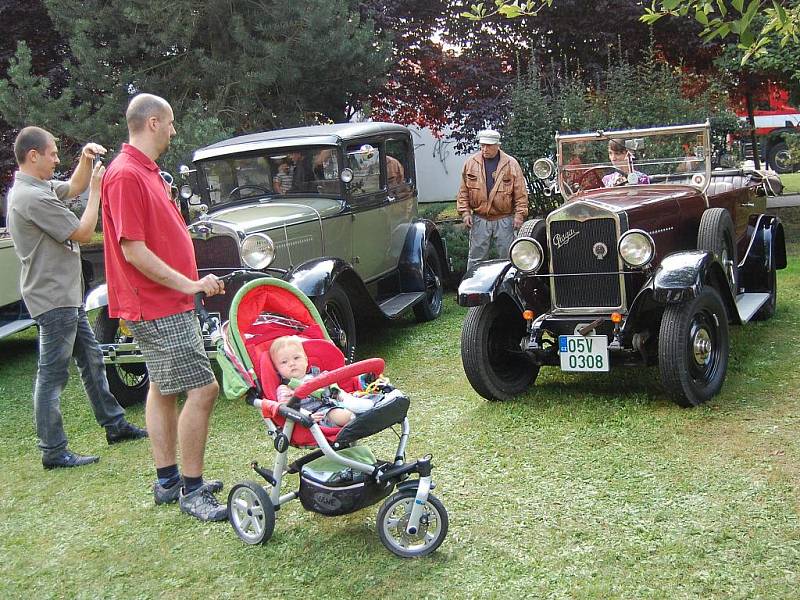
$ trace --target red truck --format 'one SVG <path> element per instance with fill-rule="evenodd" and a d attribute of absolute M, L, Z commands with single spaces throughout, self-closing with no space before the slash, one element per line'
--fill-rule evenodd
<path fill-rule="evenodd" d="M 756 133 L 760 159 L 779 174 L 795 171 L 797 161 L 792 159 L 784 137 L 785 133 L 800 133 L 800 109 L 790 105 L 788 92 L 773 82 L 769 82 L 752 96 Z M 744 120 L 747 120 L 746 100 L 742 97 L 734 100 L 732 104 L 737 115 Z M 740 138 L 745 144 L 745 157 L 753 156 L 750 146 L 749 136 L 744 135 Z"/>

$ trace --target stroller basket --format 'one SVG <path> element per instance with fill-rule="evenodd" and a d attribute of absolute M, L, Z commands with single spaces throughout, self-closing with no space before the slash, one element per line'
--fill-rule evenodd
<path fill-rule="evenodd" d="M 393 484 L 388 482 L 378 483 L 367 474 L 351 469 L 324 456 L 304 466 L 301 471 L 299 497 L 304 508 L 326 516 L 336 516 L 351 513 L 373 504 L 389 495 L 393 489 Z M 378 469 L 388 464 L 384 462 L 378 462 L 369 448 L 365 446 L 342 449 L 339 455 L 359 462 L 375 464 Z"/>

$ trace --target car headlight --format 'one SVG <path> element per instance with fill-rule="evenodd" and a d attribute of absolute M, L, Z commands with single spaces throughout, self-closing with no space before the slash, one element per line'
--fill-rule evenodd
<path fill-rule="evenodd" d="M 240 251 L 242 260 L 248 267 L 259 270 L 264 269 L 270 265 L 275 257 L 275 246 L 272 240 L 266 234 L 257 233 L 248 236 L 243 240 Z"/>
<path fill-rule="evenodd" d="M 655 253 L 655 245 L 653 239 L 647 232 L 636 229 L 625 232 L 620 239 L 618 246 L 619 253 L 625 263 L 634 268 L 640 268 L 645 266 L 653 260 Z"/>
<path fill-rule="evenodd" d="M 541 267 L 543 263 L 544 255 L 541 245 L 534 239 L 525 237 L 521 237 L 513 241 L 510 247 L 509 256 L 511 263 L 520 271 L 527 273 L 536 273 Z"/>
<path fill-rule="evenodd" d="M 551 178 L 555 171 L 555 165 L 550 159 L 544 158 L 540 158 L 533 163 L 533 172 L 536 177 L 543 180 Z"/>

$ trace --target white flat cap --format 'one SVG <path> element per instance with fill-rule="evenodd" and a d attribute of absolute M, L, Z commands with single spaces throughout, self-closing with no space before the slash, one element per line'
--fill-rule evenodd
<path fill-rule="evenodd" d="M 490 144 L 488 145 L 500 144 L 500 134 L 497 130 L 488 129 L 478 132 L 478 142 L 481 144 Z"/>

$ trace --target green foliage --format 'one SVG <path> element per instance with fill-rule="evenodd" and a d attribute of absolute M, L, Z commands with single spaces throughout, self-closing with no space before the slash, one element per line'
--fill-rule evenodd
<path fill-rule="evenodd" d="M 783 134 L 783 138 L 787 145 L 789 152 L 792 157 L 800 157 L 800 134 L 792 133 Z"/>
<path fill-rule="evenodd" d="M 21 44 L 0 89 L 0 116 L 14 127 L 33 122 L 52 130 L 68 145 L 78 146 L 91 139 L 115 148 L 126 136 L 124 110 L 131 95 L 143 91 L 159 94 L 172 103 L 180 136 L 168 161 L 173 163 L 188 150 L 234 132 L 269 129 L 303 123 L 346 120 L 360 105 L 360 100 L 378 87 L 386 70 L 389 48 L 385 36 L 377 35 L 371 22 L 361 17 L 353 0 L 310 0 L 301 3 L 290 0 L 175 0 L 166 4 L 160 0 L 44 0 L 56 29 L 69 44 L 70 56 L 65 63 L 66 83 L 59 94 L 48 79 L 34 76 L 29 48 Z"/>

